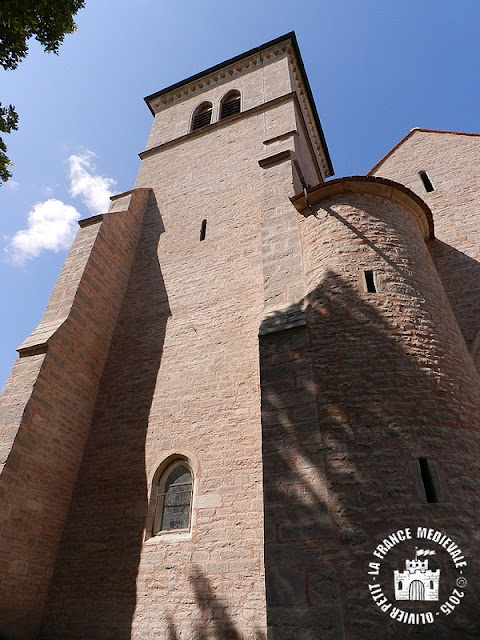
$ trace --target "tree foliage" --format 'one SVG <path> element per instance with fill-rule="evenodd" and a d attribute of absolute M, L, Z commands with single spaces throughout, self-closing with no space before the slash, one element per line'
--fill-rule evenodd
<path fill-rule="evenodd" d="M 3 108 L 0 102 L 0 133 L 9 133 L 13 130 L 17 130 L 18 120 L 18 115 L 12 105 Z M 14 163 L 11 162 L 6 154 L 7 147 L 2 137 L 0 135 L 0 184 L 7 181 L 12 175 L 8 168 Z"/>
<path fill-rule="evenodd" d="M 84 0 L 0 0 L 0 65 L 6 70 L 14 70 L 28 53 L 28 41 L 34 37 L 43 47 L 45 51 L 57 54 L 66 34 L 72 33 L 77 29 L 73 18 L 76 14 L 85 4 Z M 5 134 L 17 129 L 18 121 L 18 116 L 13 105 L 2 107 L 0 102 L 0 132 Z M 12 176 L 9 167 L 13 164 L 6 154 L 6 144 L 0 135 L 0 184 Z"/>

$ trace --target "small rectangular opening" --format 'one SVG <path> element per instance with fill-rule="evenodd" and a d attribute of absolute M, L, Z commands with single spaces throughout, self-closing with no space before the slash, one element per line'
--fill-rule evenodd
<path fill-rule="evenodd" d="M 206 237 L 206 226 L 207 222 L 205 218 L 202 222 L 200 234 L 200 241 L 204 241 Z"/>
<path fill-rule="evenodd" d="M 377 291 L 374 275 L 374 272 L 370 270 L 366 270 L 364 271 L 365 283 L 367 292 L 376 293 Z"/>
<path fill-rule="evenodd" d="M 437 491 L 434 483 L 430 467 L 426 458 L 420 456 L 419 461 L 421 477 L 423 484 L 426 498 L 428 503 L 438 503 L 438 498 Z"/>
<path fill-rule="evenodd" d="M 427 171 L 421 170 L 423 171 L 419 171 L 419 175 L 423 183 L 426 192 L 431 192 L 435 189 L 434 188 L 426 172 Z"/>

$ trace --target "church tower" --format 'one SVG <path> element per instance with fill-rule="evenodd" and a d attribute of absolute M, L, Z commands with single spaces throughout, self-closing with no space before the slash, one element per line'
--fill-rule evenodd
<path fill-rule="evenodd" d="M 430 207 L 409 188 L 380 175 L 324 181 L 334 173 L 294 33 L 290 33 L 145 98 L 154 120 L 134 189 L 113 197 L 109 213 L 83 220 L 39 327 L 25 340 L 3 394 L 0 433 L 0 629 L 16 640 L 208 640 L 354 640 L 409 637 L 417 628 L 397 622 L 369 593 L 368 559 L 388 533 L 425 527 L 450 533 L 474 564 L 472 531 L 478 521 L 465 471 L 476 473 L 480 381 L 428 249 L 435 235 Z M 469 594 L 452 628 L 445 622 L 425 626 L 422 637 L 479 638 Z M 385 594 L 394 594 L 393 565 L 380 570 L 392 573 Z"/>

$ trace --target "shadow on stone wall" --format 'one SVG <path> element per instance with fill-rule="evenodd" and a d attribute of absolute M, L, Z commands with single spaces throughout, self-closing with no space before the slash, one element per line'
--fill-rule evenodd
<path fill-rule="evenodd" d="M 480 371 L 480 326 L 478 322 L 480 315 L 480 263 L 449 245 L 437 239 L 428 242 L 429 250 L 461 330 L 478 371 Z"/>
<path fill-rule="evenodd" d="M 389 533 L 408 527 L 426 526 L 448 532 L 474 564 L 478 554 L 471 534 L 479 520 L 479 504 L 468 480 L 471 473 L 479 474 L 475 434 L 469 431 L 478 415 L 464 408 L 470 403 L 469 392 L 478 398 L 478 388 L 459 389 L 447 368 L 443 375 L 434 375 L 444 364 L 437 361 L 442 348 L 432 342 L 432 349 L 418 341 L 415 315 L 396 319 L 403 323 L 403 342 L 396 337 L 395 317 L 379 296 L 363 297 L 340 275 L 329 271 L 320 285 L 304 300 L 307 325 L 281 331 L 282 317 L 273 320 L 278 330 L 260 337 L 265 508 L 265 554 L 269 640 L 326 640 L 419 637 L 418 628 L 394 622 L 375 605 L 368 592 L 367 564 L 376 545 Z M 478 606 L 472 589 L 457 611 L 445 622 L 421 626 L 420 637 L 470 640 L 480 637 Z M 419 456 L 424 456 L 439 469 L 444 499 L 439 504 L 427 504 L 419 467 Z M 383 569 L 390 576 L 402 558 L 386 557 Z M 281 313 L 287 325 L 297 304 Z M 409 603 L 411 610 L 425 611 L 425 603 Z M 447 579 L 441 588 L 441 600 L 449 595 Z M 393 576 L 385 589 L 393 600 Z"/>
<path fill-rule="evenodd" d="M 193 591 L 198 614 L 195 617 L 195 621 L 192 625 L 194 629 L 194 635 L 190 636 L 191 640 L 241 640 L 247 636 L 237 629 L 225 603 L 216 594 L 208 578 L 198 565 L 194 565 L 189 577 L 189 581 Z M 176 628 L 172 618 L 168 616 L 168 640 L 179 640 L 183 636 Z M 252 637 L 256 640 L 266 640 L 265 634 L 259 630 L 254 630 Z"/>
<path fill-rule="evenodd" d="M 157 256 L 158 237 L 165 230 L 152 192 L 146 213 L 142 232 L 100 387 L 90 433 L 75 490 L 57 561 L 40 638 L 51 640 L 55 638 L 109 639 L 120 640 L 130 638 L 132 618 L 136 603 L 136 583 L 148 501 L 145 471 L 145 441 L 151 405 L 161 360 L 167 320 L 170 314 L 167 295 Z"/>
<path fill-rule="evenodd" d="M 443 367 L 435 360 L 442 349 L 432 341 L 432 349 L 417 344 L 417 320 L 388 316 L 388 305 L 379 310 L 381 296 L 363 297 L 340 275 L 330 271 L 303 302 L 307 324 L 300 325 L 297 303 L 274 319 L 279 330 L 260 337 L 265 508 L 265 555 L 269 640 L 340 640 L 347 635 L 358 640 L 377 638 L 396 640 L 419 637 L 425 639 L 478 640 L 480 627 L 473 588 L 451 618 L 420 629 L 394 622 L 374 604 L 369 594 L 366 567 L 374 548 L 383 537 L 400 528 L 426 526 L 446 532 L 461 546 L 472 565 L 478 561 L 472 533 L 477 528 L 480 505 L 475 493 L 480 473 L 471 410 L 473 390 L 457 388 L 454 376 L 434 374 Z M 163 227 L 156 204 L 152 202 L 146 215 L 145 226 L 103 378 L 91 430 L 55 572 L 41 638 L 47 640 L 65 639 L 129 640 L 136 601 L 136 582 L 148 498 L 144 453 L 148 418 L 161 359 L 169 306 L 156 251 Z M 190 579 L 196 606 L 193 640 L 240 640 L 245 634 L 236 627 L 227 603 L 217 596 L 209 580 L 199 567 L 193 567 Z M 439 504 L 427 504 L 418 464 L 419 455 L 437 463 L 444 497 Z M 167 640 L 178 640 L 186 636 L 171 617 L 167 622 Z M 295 321 L 297 326 L 281 331 L 283 317 Z M 397 339 L 396 321 L 402 322 L 403 342 Z M 387 558 L 384 563 L 387 572 L 399 567 Z M 256 640 L 266 640 L 262 631 L 253 631 Z M 441 588 L 441 600 L 448 596 L 447 586 Z"/>

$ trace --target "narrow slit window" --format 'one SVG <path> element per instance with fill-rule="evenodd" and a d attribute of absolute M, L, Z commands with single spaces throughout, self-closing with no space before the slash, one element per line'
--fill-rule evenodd
<path fill-rule="evenodd" d="M 426 192 L 430 192 L 434 191 L 434 188 L 426 172 L 426 171 L 423 170 L 419 172 L 419 175 L 423 183 Z"/>
<path fill-rule="evenodd" d="M 377 293 L 377 289 L 374 276 L 374 272 L 371 270 L 366 270 L 364 271 L 365 283 L 367 292 L 373 293 Z"/>
<path fill-rule="evenodd" d="M 202 222 L 201 226 L 200 235 L 200 241 L 204 241 L 206 237 L 206 231 L 207 221 L 205 218 Z"/>
<path fill-rule="evenodd" d="M 421 477 L 423 484 L 426 498 L 428 503 L 438 503 L 438 497 L 434 481 L 432 475 L 431 470 L 429 466 L 427 458 L 423 457 L 419 457 L 419 462 Z"/>

